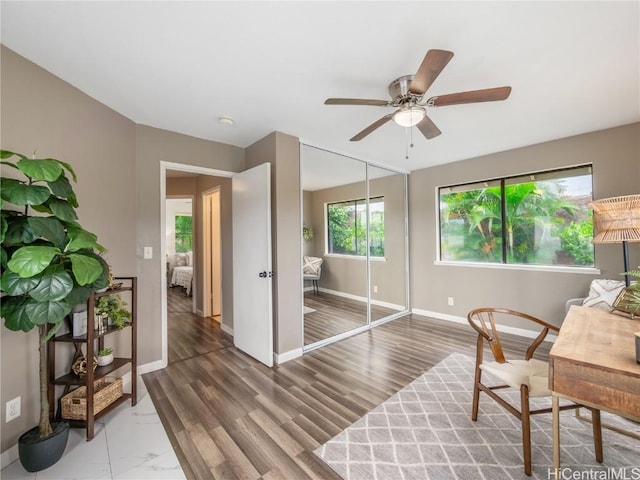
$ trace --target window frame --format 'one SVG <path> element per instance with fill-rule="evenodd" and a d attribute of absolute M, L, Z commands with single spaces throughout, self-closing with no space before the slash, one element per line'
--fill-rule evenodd
<path fill-rule="evenodd" d="M 550 178 L 563 178 L 561 173 L 586 169 L 591 176 L 591 195 L 593 200 L 593 165 L 589 163 L 530 172 L 466 182 L 450 185 L 435 186 L 435 217 L 438 225 L 435 230 L 436 240 L 436 258 L 433 265 L 472 267 L 496 269 L 546 271 L 597 274 L 601 273 L 597 267 L 595 247 L 593 250 L 593 265 L 544 264 L 524 263 L 508 263 L 506 256 L 506 233 L 505 228 L 506 203 L 505 186 L 509 184 L 509 180 L 521 179 L 528 177 L 540 176 Z M 497 261 L 447 260 L 442 260 L 442 228 L 441 193 L 447 188 L 452 189 L 470 186 L 477 184 L 485 187 L 496 183 L 500 185 L 501 205 L 501 260 Z M 539 180 L 532 177 L 532 181 Z M 515 182 L 511 185 L 524 182 Z"/>
<path fill-rule="evenodd" d="M 383 255 L 371 255 L 370 236 L 369 230 L 370 218 L 370 203 L 378 201 L 382 202 L 384 209 L 384 195 L 377 195 L 377 196 L 327 202 L 324 204 L 325 228 L 325 256 L 331 256 L 354 259 L 358 259 L 385 260 L 384 251 L 384 237 L 383 240 Z M 366 221 L 365 230 L 365 244 L 366 246 L 364 254 L 357 254 L 358 239 L 357 234 L 357 225 L 356 228 L 355 248 L 356 254 L 331 252 L 329 246 L 330 240 L 329 207 L 333 205 L 344 204 L 352 204 L 356 212 L 356 223 L 358 218 L 357 212 L 358 204 L 362 205 L 364 203 L 365 209 L 365 217 Z M 383 235 L 384 233 L 386 224 L 383 223 Z"/>

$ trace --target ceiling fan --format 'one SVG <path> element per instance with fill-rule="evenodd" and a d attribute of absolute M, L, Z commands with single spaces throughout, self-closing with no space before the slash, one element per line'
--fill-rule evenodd
<path fill-rule="evenodd" d="M 429 50 L 415 75 L 405 75 L 394 80 L 388 87 L 391 100 L 360 99 L 344 98 L 328 98 L 324 103 L 328 105 L 355 105 L 397 107 L 396 111 L 383 116 L 350 139 L 350 141 L 359 141 L 392 119 L 398 124 L 405 127 L 416 126 L 427 139 L 434 138 L 442 133 L 426 114 L 426 107 L 436 107 L 460 104 L 505 100 L 511 94 L 511 87 L 507 86 L 448 94 L 426 98 L 426 92 L 453 56 L 453 52 L 442 50 Z"/>

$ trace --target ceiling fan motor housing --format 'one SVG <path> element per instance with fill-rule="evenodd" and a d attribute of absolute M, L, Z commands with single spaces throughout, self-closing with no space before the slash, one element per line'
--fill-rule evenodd
<path fill-rule="evenodd" d="M 413 75 L 406 75 L 396 79 L 389 84 L 388 89 L 389 94 L 392 100 L 392 105 L 398 106 L 408 102 L 408 101 L 415 100 L 414 95 L 409 92 L 410 85 L 415 76 Z"/>

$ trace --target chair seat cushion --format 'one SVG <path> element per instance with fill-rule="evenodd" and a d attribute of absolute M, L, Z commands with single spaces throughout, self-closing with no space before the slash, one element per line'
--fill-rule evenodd
<path fill-rule="evenodd" d="M 535 359 L 529 360 L 511 360 L 506 363 L 490 362 L 481 363 L 480 367 L 482 370 L 504 382 L 511 387 L 519 390 L 521 385 L 527 385 L 529 388 L 529 396 L 547 396 L 551 394 L 548 385 L 548 363 Z"/>

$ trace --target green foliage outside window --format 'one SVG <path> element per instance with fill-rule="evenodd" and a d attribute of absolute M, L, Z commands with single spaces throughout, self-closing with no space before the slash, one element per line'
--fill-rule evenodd
<path fill-rule="evenodd" d="M 549 174 L 541 181 L 523 181 L 506 179 L 503 190 L 497 181 L 483 188 L 460 188 L 448 194 L 448 188 L 440 189 L 441 260 L 547 265 L 560 264 L 594 266 L 591 212 L 587 205 L 591 198 L 591 174 L 586 175 L 568 174 L 565 178 L 560 171 L 555 179 Z"/>
<path fill-rule="evenodd" d="M 182 253 L 191 252 L 193 248 L 193 243 L 192 238 L 193 234 L 192 217 L 188 215 L 175 215 L 175 249 L 177 253 Z"/>
<path fill-rule="evenodd" d="M 327 204 L 328 238 L 328 253 L 348 255 L 365 256 L 367 250 L 366 223 L 366 200 L 355 200 L 344 202 Z M 380 197 L 370 200 L 370 215 L 369 228 L 370 256 L 384 257 L 384 200 Z"/>

